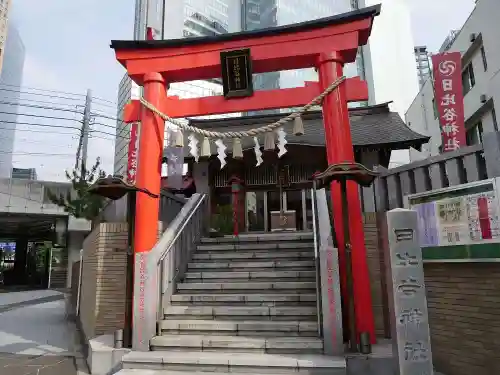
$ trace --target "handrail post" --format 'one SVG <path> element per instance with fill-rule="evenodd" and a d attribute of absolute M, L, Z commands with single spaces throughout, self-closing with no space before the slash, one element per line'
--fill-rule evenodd
<path fill-rule="evenodd" d="M 187 226 L 192 225 L 199 219 L 197 213 L 204 208 L 206 201 L 206 195 L 194 194 L 185 204 L 175 218 L 170 222 L 153 248 L 147 254 L 147 258 L 143 252 L 137 256 L 135 262 L 135 269 L 139 271 L 134 273 L 134 296 L 139 296 L 141 290 L 143 298 L 135 297 L 133 315 L 133 350 L 144 351 L 149 351 L 149 343 L 157 331 L 157 321 L 163 314 L 164 301 L 170 297 L 164 293 L 175 290 L 177 280 L 185 270 L 185 264 L 180 264 L 189 260 L 191 254 L 185 254 L 181 257 L 176 257 L 176 251 L 192 251 L 202 232 L 189 236 L 188 246 L 176 246 L 177 242 L 182 236 Z M 164 285 L 169 285 L 165 290 Z"/>
<path fill-rule="evenodd" d="M 315 221 L 317 224 L 315 230 L 315 236 L 317 240 L 319 263 L 319 285 L 321 303 L 317 304 L 321 307 L 321 311 L 318 311 L 322 319 L 321 323 L 324 343 L 324 353 L 327 355 L 344 355 L 342 314 L 338 253 L 338 249 L 334 247 L 329 209 L 325 189 L 314 189 L 315 194 Z"/>

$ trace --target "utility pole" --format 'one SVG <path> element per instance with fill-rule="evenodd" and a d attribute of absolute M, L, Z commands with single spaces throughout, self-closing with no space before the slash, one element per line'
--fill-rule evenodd
<path fill-rule="evenodd" d="M 88 143 L 90 126 L 91 112 L 92 96 L 92 92 L 89 88 L 87 91 L 84 112 L 82 128 L 82 141 L 81 146 L 82 144 L 81 153 L 81 178 L 85 178 L 86 165 L 87 161 Z"/>

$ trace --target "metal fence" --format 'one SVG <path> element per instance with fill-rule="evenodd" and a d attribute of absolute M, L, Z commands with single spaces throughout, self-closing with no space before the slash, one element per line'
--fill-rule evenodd
<path fill-rule="evenodd" d="M 495 158 L 499 151 L 495 149 L 493 153 L 488 154 L 482 144 L 478 144 L 440 155 L 391 169 L 379 168 L 380 176 L 375 182 L 371 189 L 375 200 L 376 211 L 386 211 L 404 206 L 404 197 L 411 194 L 478 181 L 494 177 L 498 168 L 488 168 L 487 157 Z"/>

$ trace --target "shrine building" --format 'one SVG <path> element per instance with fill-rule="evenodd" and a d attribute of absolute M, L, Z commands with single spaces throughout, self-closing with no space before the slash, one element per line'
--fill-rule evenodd
<path fill-rule="evenodd" d="M 287 135 L 287 153 L 279 158 L 276 152 L 262 151 L 263 163 L 257 167 L 253 139 L 249 137 L 242 139 L 244 154 L 243 159 L 233 159 L 230 154 L 231 148 L 228 143 L 226 166 L 221 170 L 215 145 L 211 146 L 212 157 L 195 162 L 189 152 L 189 147 L 184 147 L 185 161 L 188 165 L 189 176 L 185 176 L 183 188 L 187 191 L 193 191 L 193 182 L 198 193 L 207 193 L 210 197 L 212 212 L 217 212 L 221 207 L 238 205 L 240 232 L 267 232 L 280 229 L 295 230 L 312 230 L 311 177 L 315 172 L 325 170 L 327 166 L 324 129 L 321 110 L 309 112 L 303 115 L 305 134 L 301 136 Z M 413 148 L 418 150 L 428 141 L 428 137 L 412 131 L 403 121 L 398 113 L 390 111 L 388 102 L 380 105 L 354 108 L 349 109 L 352 139 L 356 161 L 371 169 L 379 166 L 388 167 L 392 151 Z M 244 131 L 271 123 L 283 117 L 282 113 L 217 119 L 190 119 L 190 125 L 207 130 L 220 132 L 231 131 Z M 360 189 L 363 212 L 375 212 L 374 187 Z M 285 212 L 289 220 L 286 228 L 279 228 L 275 219 L 281 211 Z M 235 196 L 232 186 L 235 178 L 239 179 L 241 187 Z M 164 179 L 162 185 L 167 188 L 168 182 Z M 264 144 L 263 136 L 259 143 Z"/>

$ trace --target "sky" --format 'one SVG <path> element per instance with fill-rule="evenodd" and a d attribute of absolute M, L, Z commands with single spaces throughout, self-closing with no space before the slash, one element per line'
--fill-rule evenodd
<path fill-rule="evenodd" d="M 92 89 L 92 95 L 98 98 L 94 100 L 92 110 L 97 113 L 89 142 L 89 163 L 94 162 L 97 157 L 101 157 L 103 169 L 112 174 L 114 147 L 114 128 L 116 112 L 116 101 L 118 85 L 125 71 L 116 61 L 109 44 L 111 39 L 132 39 L 135 0 L 13 0 L 10 20 L 18 27 L 26 50 L 21 103 L 32 104 L 39 102 L 47 102 L 46 106 L 70 109 L 71 111 L 58 111 L 20 107 L 18 113 L 25 114 L 51 116 L 59 119 L 38 119 L 39 123 L 67 126 L 69 130 L 58 128 L 17 126 L 13 166 L 23 168 L 36 167 L 39 179 L 65 181 L 64 171 L 74 166 L 77 145 L 79 120 L 87 89 Z M 427 45 L 430 51 L 437 51 L 451 29 L 460 29 L 474 7 L 475 0 L 406 0 L 410 6 L 414 45 Z M 18 116 L 19 123 L 28 120 L 33 121 L 33 117 Z M 67 94 L 51 93 L 37 89 L 61 91 Z"/>

